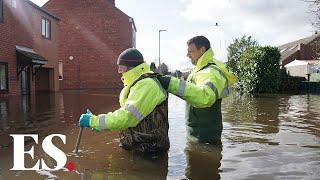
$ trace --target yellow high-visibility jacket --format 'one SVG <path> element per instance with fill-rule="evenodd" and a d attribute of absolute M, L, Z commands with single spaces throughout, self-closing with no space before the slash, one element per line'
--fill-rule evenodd
<path fill-rule="evenodd" d="M 186 113 L 186 121 L 188 136 L 191 140 L 205 142 L 209 142 L 219 140 L 221 137 L 222 127 L 221 104 L 221 99 L 225 97 L 229 94 L 229 89 L 237 80 L 233 74 L 229 72 L 223 63 L 213 58 L 213 50 L 210 47 L 198 60 L 196 66 L 191 73 L 186 81 L 178 79 L 174 77 L 171 78 L 169 83 L 168 92 L 172 93 L 182 98 L 187 102 Z"/>
<path fill-rule="evenodd" d="M 136 67 L 123 74 L 122 79 L 124 86 L 120 94 L 119 102 L 121 107 L 118 110 L 104 114 L 100 114 L 97 116 L 93 115 L 90 119 L 89 126 L 94 129 L 99 131 L 104 129 L 113 130 L 121 130 L 137 126 L 140 121 L 141 121 L 154 110 L 156 106 L 160 105 L 167 97 L 167 93 L 161 86 L 158 82 L 151 78 L 145 78 L 140 80 L 136 82 L 142 75 L 148 73 L 153 73 L 150 71 L 150 67 L 147 63 L 143 63 Z"/>

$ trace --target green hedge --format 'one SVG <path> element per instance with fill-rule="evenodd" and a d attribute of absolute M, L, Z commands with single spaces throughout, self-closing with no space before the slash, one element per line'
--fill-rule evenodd
<path fill-rule="evenodd" d="M 301 83 L 301 82 L 307 80 L 303 77 L 296 77 L 288 75 L 285 68 L 284 68 L 280 70 L 280 77 L 279 92 L 284 93 L 298 93 L 300 89 Z"/>
<path fill-rule="evenodd" d="M 280 70 L 279 65 L 280 57 L 280 53 L 276 47 L 265 46 L 265 47 L 258 46 L 248 49 L 240 56 L 240 60 L 238 64 L 239 68 L 239 80 L 237 84 L 237 88 L 242 92 L 249 93 L 267 93 L 278 92 L 278 89 L 280 81 Z"/>

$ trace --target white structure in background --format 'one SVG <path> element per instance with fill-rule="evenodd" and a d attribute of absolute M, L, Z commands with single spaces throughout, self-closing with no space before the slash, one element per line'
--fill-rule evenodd
<path fill-rule="evenodd" d="M 307 74 L 320 73 L 320 60 L 295 60 L 285 65 L 285 69 L 286 68 L 288 74 L 291 76 L 294 76 L 303 77 L 307 78 Z"/>
<path fill-rule="evenodd" d="M 208 36 L 205 36 L 210 39 L 211 46 L 214 52 L 215 58 L 216 58 L 221 61 L 226 62 L 227 60 L 227 52 L 226 39 L 225 30 L 220 26 L 217 22 Z"/>

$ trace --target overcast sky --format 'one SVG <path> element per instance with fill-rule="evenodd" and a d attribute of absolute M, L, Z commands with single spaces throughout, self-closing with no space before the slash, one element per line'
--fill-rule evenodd
<path fill-rule="evenodd" d="M 257 39 L 260 44 L 276 46 L 312 35 L 315 29 L 311 26 L 312 14 L 309 13 L 309 4 L 301 0 L 160 0 L 115 0 L 116 6 L 130 16 L 134 18 L 137 28 L 137 47 L 149 62 L 154 61 L 158 62 L 158 29 L 164 29 L 168 31 L 161 32 L 161 60 L 167 63 L 171 69 L 182 69 L 186 67 L 191 67 L 191 64 L 186 56 L 186 41 L 190 38 L 196 35 L 205 35 L 210 40 L 216 55 L 221 61 L 226 61 L 226 48 L 231 43 L 234 38 L 238 38 L 244 35 L 250 35 Z M 48 0 L 31 0 L 41 6 Z"/>

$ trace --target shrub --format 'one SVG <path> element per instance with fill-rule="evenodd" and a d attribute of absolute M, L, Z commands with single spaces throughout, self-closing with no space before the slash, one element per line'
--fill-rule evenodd
<path fill-rule="evenodd" d="M 251 48 L 247 49 L 244 53 L 241 54 L 240 58 L 240 62 L 238 63 L 239 73 L 239 80 L 237 84 L 237 88 L 242 92 L 249 93 L 267 93 L 278 92 L 278 89 L 280 81 L 280 68 L 279 64 L 280 58 L 280 53 L 276 47 L 272 47 L 268 46 L 264 47 L 258 46 Z"/>

